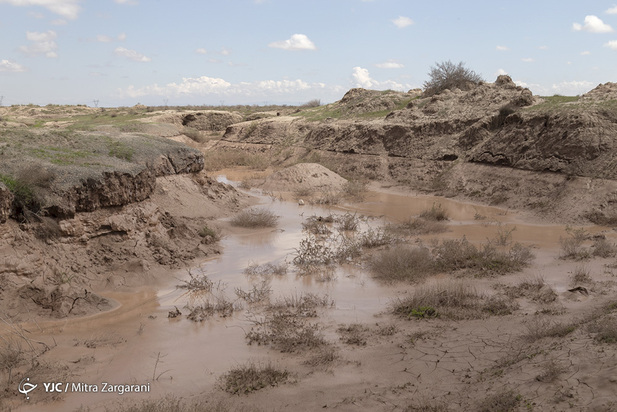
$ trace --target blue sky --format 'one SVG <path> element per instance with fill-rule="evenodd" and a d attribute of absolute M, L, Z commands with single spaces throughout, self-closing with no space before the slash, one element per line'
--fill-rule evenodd
<path fill-rule="evenodd" d="M 406 90 L 423 86 L 431 66 L 442 60 L 461 61 L 492 83 L 499 73 L 508 73 L 516 82 L 541 95 L 577 95 L 608 81 L 617 81 L 617 3 L 606 1 L 513 1 L 317 0 L 239 0 L 217 1 L 175 0 L 0 0 L 0 94 L 3 104 L 93 104 L 94 99 L 101 106 L 212 104 L 296 104 L 319 98 L 324 104 L 340 99 L 350 87 Z"/>

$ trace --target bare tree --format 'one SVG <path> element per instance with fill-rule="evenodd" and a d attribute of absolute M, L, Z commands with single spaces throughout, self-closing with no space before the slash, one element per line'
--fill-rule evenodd
<path fill-rule="evenodd" d="M 482 77 L 472 70 L 465 67 L 463 62 L 455 64 L 448 60 L 444 62 L 438 63 L 432 67 L 429 73 L 430 80 L 424 83 L 424 95 L 431 96 L 437 94 L 447 89 L 458 88 L 462 90 L 466 90 L 475 85 L 483 81 Z"/>

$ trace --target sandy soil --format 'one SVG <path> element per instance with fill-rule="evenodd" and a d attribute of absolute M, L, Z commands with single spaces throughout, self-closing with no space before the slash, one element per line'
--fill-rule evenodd
<path fill-rule="evenodd" d="M 177 177 L 164 179 L 151 202 L 163 210 L 174 210 L 177 230 L 195 230 L 194 220 L 209 222 L 226 233 L 219 245 L 221 254 L 193 259 L 190 271 L 156 265 L 159 276 L 144 263 L 137 270 L 127 261 L 124 274 L 114 269 L 111 284 L 99 285 L 95 292 L 115 306 L 112 310 L 85 317 L 4 324 L 2 336 L 20 341 L 25 353 L 28 345 L 40 353 L 34 367 L 22 364 L 12 372 L 19 377 L 28 372 L 32 382 L 150 383 L 150 393 L 125 395 L 98 393 L 45 393 L 35 389 L 27 402 L 14 384 L 4 394 L 1 406 L 21 410 L 104 410 L 133 402 L 156 401 L 171 393 L 189 405 L 198 403 L 222 410 L 411 410 L 466 411 L 472 410 L 607 411 L 617 408 L 617 347 L 613 340 L 598 340 L 597 323 L 615 325 L 615 287 L 615 258 L 561 259 L 560 238 L 567 238 L 566 226 L 532 223 L 514 211 L 376 187 L 360 202 L 325 208 L 276 200 L 293 197 L 288 193 L 271 193 L 272 198 L 253 191 L 262 206 L 280 215 L 277 229 L 245 229 L 232 227 L 227 219 L 206 220 L 228 214 L 222 202 L 201 206 L 204 195 L 193 180 Z M 522 272 L 500 276 L 476 277 L 471 273 L 442 273 L 425 281 L 429 284 L 455 278 L 490 296 L 510 296 L 518 308 L 508 315 L 459 320 L 437 319 L 401 319 L 388 312 L 393 300 L 412 294 L 419 285 L 378 283 L 359 263 L 336 268 L 333 275 L 325 278 L 322 273 L 299 275 L 290 263 L 303 237 L 302 224 L 310 216 L 342 215 L 348 211 L 366 216 L 361 230 L 413 217 L 435 204 L 441 204 L 451 216 L 446 233 L 414 237 L 409 241 L 430 243 L 431 239 L 459 239 L 463 236 L 477 244 L 515 227 L 510 240 L 532 247 L 536 259 Z M 299 349 L 284 353 L 272 346 L 247 345 L 246 335 L 263 313 L 263 307 L 241 302 L 234 291 L 259 286 L 261 279 L 243 274 L 248 265 L 289 263 L 287 275 L 269 277 L 270 301 L 310 293 L 331 298 L 335 306 L 318 308 L 309 320 L 321 333 L 326 343 L 313 349 Z M 286 382 L 245 395 L 231 395 L 220 389 L 220 377 L 235 367 L 250 364 L 271 364 L 290 373 Z M 215 315 L 197 323 L 186 318 L 190 308 L 212 297 L 233 300 L 239 307 L 229 316 Z M 217 285 L 210 296 L 195 295 L 176 287 L 203 273 Z M 596 226 L 585 228 L 589 234 L 582 247 L 591 248 L 592 236 L 604 236 L 611 243 L 617 237 L 611 229 Z M 556 325 L 574 326 L 566 335 L 542 336 L 540 332 Z M 210 184 L 207 192 L 217 200 L 231 193 L 222 186 Z M 581 283 L 574 283 L 571 276 L 582 267 L 590 276 Z M 541 289 L 524 289 L 520 284 L 542 277 Z M 334 355 L 328 361 L 314 362 L 326 348 Z M 183 314 L 175 318 L 167 318 L 177 307 Z M 568 291 L 575 286 L 585 287 L 576 291 Z"/>

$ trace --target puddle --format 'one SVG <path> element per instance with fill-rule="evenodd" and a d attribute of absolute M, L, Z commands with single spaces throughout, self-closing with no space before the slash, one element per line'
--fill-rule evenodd
<path fill-rule="evenodd" d="M 185 289 L 179 289 L 175 286 L 190 278 L 187 270 L 170 273 L 170 284 L 158 290 L 146 288 L 134 293 L 106 293 L 121 305 L 113 311 L 82 319 L 46 322 L 40 326 L 39 338 L 48 341 L 52 333 L 59 346 L 49 353 L 58 361 L 79 364 L 83 358 L 94 357 L 93 364 L 83 366 L 70 381 L 90 383 L 151 383 L 151 393 L 141 395 L 141 399 L 157 398 L 169 393 L 184 396 L 200 393 L 215 384 L 217 377 L 232 367 L 250 360 L 280 357 L 279 352 L 260 347 L 247 345 L 244 334 L 251 329 L 250 313 L 241 309 L 228 318 L 214 317 L 198 324 L 185 318 L 168 319 L 167 314 L 177 308 L 186 315 L 185 306 L 192 301 Z M 331 210 L 308 205 L 300 206 L 291 202 L 274 201 L 263 195 L 259 201 L 280 217 L 278 229 L 272 229 L 233 232 L 222 239 L 223 254 L 190 270 L 193 275 L 204 273 L 217 285 L 225 285 L 222 292 L 231 300 L 236 300 L 235 289 L 249 290 L 254 281 L 243 273 L 248 264 L 291 262 L 295 249 L 303 237 L 302 222 L 310 215 L 342 214 L 347 210 L 376 217 L 370 224 L 383 223 L 385 218 L 393 222 L 402 221 L 438 203 L 447 209 L 452 219 L 450 231 L 438 237 L 459 238 L 464 235 L 472 241 L 482 241 L 494 236 L 500 226 L 505 229 L 516 228 L 512 233 L 514 240 L 551 249 L 559 248 L 559 238 L 566 236 L 565 227 L 556 225 L 526 225 L 518 222 L 516 214 L 497 208 L 473 205 L 429 196 L 407 196 L 371 192 L 364 203 Z M 288 275 L 271 277 L 272 298 L 311 293 L 328 296 L 335 301 L 335 307 L 324 311 L 318 322 L 327 324 L 379 322 L 375 316 L 386 309 L 388 302 L 400 292 L 401 286 L 385 286 L 377 283 L 360 268 L 349 265 L 336 269 L 334 281 L 319 282 L 314 276 L 296 276 L 291 265 Z M 119 400 L 117 395 L 98 393 L 78 394 L 68 393 L 62 402 L 44 405 L 50 411 L 73 410 L 83 404 L 95 411 Z M 41 406 L 35 404 L 22 410 L 37 410 Z M 218 179 L 231 184 L 225 176 Z M 593 233 L 603 228 L 592 228 Z"/>

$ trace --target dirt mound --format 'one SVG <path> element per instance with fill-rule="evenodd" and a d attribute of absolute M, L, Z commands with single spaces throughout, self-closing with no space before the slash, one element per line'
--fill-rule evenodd
<path fill-rule="evenodd" d="M 242 116 L 236 113 L 221 111 L 206 111 L 202 112 L 198 112 L 180 115 L 181 125 L 202 131 L 223 131 L 231 124 L 242 122 L 243 120 Z"/>
<path fill-rule="evenodd" d="M 300 188 L 309 188 L 315 190 L 339 190 L 346 181 L 343 177 L 319 164 L 313 163 L 301 163 L 276 172 L 268 177 L 262 186 L 262 189 L 272 191 L 293 191 Z"/>
<path fill-rule="evenodd" d="M 581 100 L 586 101 L 591 101 L 595 102 L 602 101 L 617 100 L 617 83 L 611 82 L 607 82 L 599 85 L 595 88 L 581 96 Z"/>
<path fill-rule="evenodd" d="M 406 93 L 389 90 L 381 91 L 373 90 L 369 90 L 361 88 L 355 88 L 348 91 L 339 102 L 335 103 L 333 106 L 345 114 L 358 114 L 382 111 L 389 110 L 393 110 L 402 105 L 406 104 L 411 99 L 421 94 L 421 90 L 412 90 Z"/>

